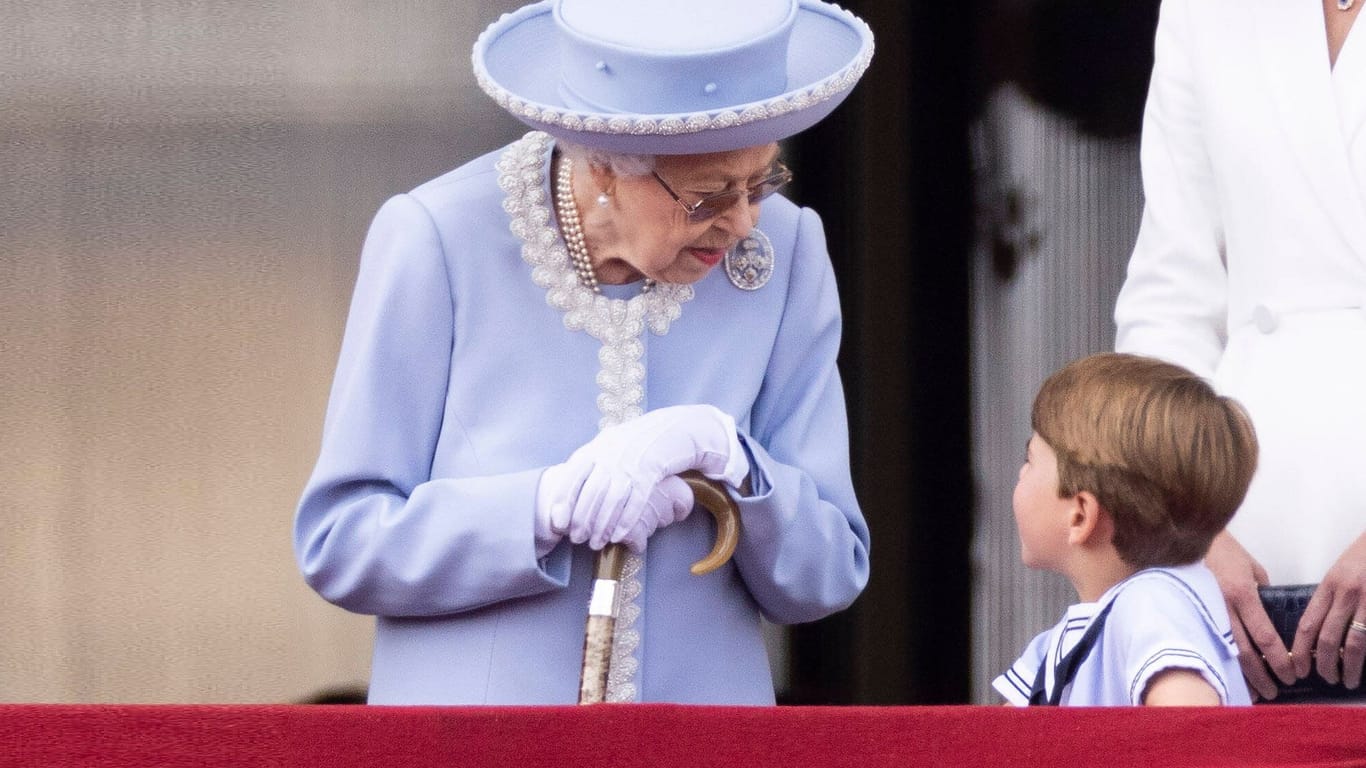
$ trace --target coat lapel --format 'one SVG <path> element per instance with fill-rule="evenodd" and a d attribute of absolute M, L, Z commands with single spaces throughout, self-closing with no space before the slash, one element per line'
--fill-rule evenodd
<path fill-rule="evenodd" d="M 1295 158 L 1317 199 L 1313 202 L 1321 207 L 1360 257 L 1366 258 L 1366 202 L 1352 172 L 1333 91 L 1321 5 L 1305 0 L 1260 0 L 1250 4 L 1253 12 L 1258 61 L 1275 103 L 1277 114 Z"/>
<path fill-rule="evenodd" d="M 1344 128 L 1344 136 L 1350 153 L 1354 153 L 1356 178 L 1359 190 L 1366 194 L 1366 164 L 1363 160 L 1366 152 L 1366 22 L 1359 18 L 1340 52 L 1333 74 L 1337 105 Z"/>

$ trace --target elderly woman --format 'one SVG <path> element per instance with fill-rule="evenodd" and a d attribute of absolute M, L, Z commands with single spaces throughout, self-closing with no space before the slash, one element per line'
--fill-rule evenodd
<path fill-rule="evenodd" d="M 852 14 L 815 0 L 691 0 L 554 0 L 524 7 L 492 24 L 475 45 L 473 63 L 481 88 L 536 131 L 388 202 L 378 212 L 365 243 L 317 463 L 296 512 L 295 547 L 301 570 L 320 595 L 344 608 L 378 617 L 369 701 L 387 704 L 574 703 L 596 551 L 613 542 L 629 546 L 607 700 L 771 705 L 775 699 L 759 621 L 807 622 L 848 607 L 868 580 L 868 533 L 851 486 L 842 388 L 835 364 L 841 326 L 836 289 L 819 217 L 774 194 L 790 179 L 776 142 L 817 122 L 844 99 L 872 58 L 872 33 Z M 712 529 L 707 515 L 692 515 L 693 493 L 676 475 L 693 469 L 726 484 L 740 511 L 742 534 L 732 561 L 704 577 L 689 575 L 687 565 L 709 549 Z"/>

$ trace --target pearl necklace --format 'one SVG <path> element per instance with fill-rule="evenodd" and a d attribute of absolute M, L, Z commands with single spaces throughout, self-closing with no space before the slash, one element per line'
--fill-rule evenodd
<path fill-rule="evenodd" d="M 1337 8 L 1341 11 L 1349 11 L 1353 6 L 1356 0 L 1337 0 Z"/>
<path fill-rule="evenodd" d="M 573 192 L 572 160 L 562 155 L 557 176 L 554 200 L 561 231 L 571 263 L 582 285 L 597 294 L 602 293 L 592 264 L 584 236 L 581 221 Z M 655 286 L 655 281 L 648 278 L 643 281 L 641 292 L 647 293 Z"/>

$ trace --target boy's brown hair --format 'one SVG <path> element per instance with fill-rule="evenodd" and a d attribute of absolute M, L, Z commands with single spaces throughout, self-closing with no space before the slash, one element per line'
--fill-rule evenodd
<path fill-rule="evenodd" d="M 1066 498 L 1085 490 L 1092 492 L 1114 520 L 1113 544 L 1124 562 L 1136 567 L 1186 564 L 1204 557 L 1214 536 L 1225 527 L 1243 500 L 1256 467 L 1258 449 L 1254 428 L 1245 410 L 1235 400 L 1217 395 L 1207 382 L 1182 367 L 1145 357 L 1110 352 L 1082 358 L 1057 371 L 1044 383 L 1033 402 L 1032 427 L 1057 455 L 1060 496 Z"/>

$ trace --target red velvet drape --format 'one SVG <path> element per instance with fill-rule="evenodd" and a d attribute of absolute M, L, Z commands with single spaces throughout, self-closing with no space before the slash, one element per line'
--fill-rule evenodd
<path fill-rule="evenodd" d="M 1015 710 L 1003 707 L 794 707 L 756 708 L 656 705 L 573 707 L 377 707 L 334 705 L 222 706 L 0 705 L 0 766 L 174 768 L 193 766 L 372 767 L 520 766 L 643 765 L 688 768 L 719 766 L 794 768 L 810 766 L 1104 766 L 1223 766 L 1245 768 L 1260 766 L 1366 766 L 1366 707 L 1291 706 L 1191 709 L 1116 708 Z"/>

